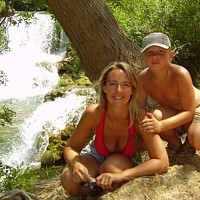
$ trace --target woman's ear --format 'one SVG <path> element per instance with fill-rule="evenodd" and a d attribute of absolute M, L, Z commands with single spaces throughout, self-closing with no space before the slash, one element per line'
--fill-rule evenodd
<path fill-rule="evenodd" d="M 106 93 L 106 86 L 104 84 L 102 87 L 103 92 Z"/>

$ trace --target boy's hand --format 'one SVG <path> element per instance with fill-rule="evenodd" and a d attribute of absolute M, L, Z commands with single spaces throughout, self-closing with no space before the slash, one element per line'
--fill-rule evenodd
<path fill-rule="evenodd" d="M 143 120 L 142 121 L 139 126 L 142 132 L 147 133 L 157 133 L 162 132 L 163 126 L 162 122 L 158 121 L 153 115 L 152 113 L 146 113 L 147 116 L 148 117 Z"/>

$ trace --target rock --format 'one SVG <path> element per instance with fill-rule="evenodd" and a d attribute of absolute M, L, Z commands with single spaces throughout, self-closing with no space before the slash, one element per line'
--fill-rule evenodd
<path fill-rule="evenodd" d="M 24 192 L 26 191 L 18 190 L 10 190 L 3 193 L 0 193 L 0 199 L 3 200 L 40 200 L 39 198 L 34 195 L 30 193 Z"/>

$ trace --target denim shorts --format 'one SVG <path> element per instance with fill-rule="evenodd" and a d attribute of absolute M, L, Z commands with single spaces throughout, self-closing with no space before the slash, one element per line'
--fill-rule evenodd
<path fill-rule="evenodd" d="M 94 157 L 99 163 L 103 163 L 106 159 L 107 158 L 106 156 L 102 156 L 97 153 L 95 148 L 94 146 L 94 142 L 92 139 L 82 150 L 80 154 L 81 155 L 85 155 L 83 154 L 87 155 L 86 154 Z M 135 165 L 141 164 L 142 163 L 138 161 L 135 157 L 132 157 L 130 158 L 134 166 Z"/>
<path fill-rule="evenodd" d="M 96 151 L 95 147 L 94 146 L 94 142 L 92 139 L 82 150 L 80 154 L 82 155 L 85 154 L 92 156 L 95 158 L 96 158 L 96 159 L 99 163 L 103 163 L 106 159 L 107 157 L 99 155 Z"/>

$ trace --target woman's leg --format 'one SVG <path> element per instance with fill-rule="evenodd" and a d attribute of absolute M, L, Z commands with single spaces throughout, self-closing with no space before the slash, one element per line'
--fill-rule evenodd
<path fill-rule="evenodd" d="M 107 172 L 113 173 L 122 171 L 129 168 L 133 167 L 134 165 L 133 161 L 129 158 L 121 154 L 114 154 L 110 156 L 101 164 L 101 165 L 99 169 L 99 174 Z"/>
<path fill-rule="evenodd" d="M 63 187 L 69 194 L 69 195 L 74 196 L 83 196 L 89 193 L 90 191 L 90 190 L 82 186 L 78 183 L 74 182 L 73 175 L 73 171 L 68 165 L 63 171 L 61 175 L 61 183 Z M 100 163 L 93 157 L 89 155 L 82 155 L 80 158 L 81 163 L 85 166 L 86 166 L 89 172 L 92 177 L 96 177 L 98 174 Z"/>

